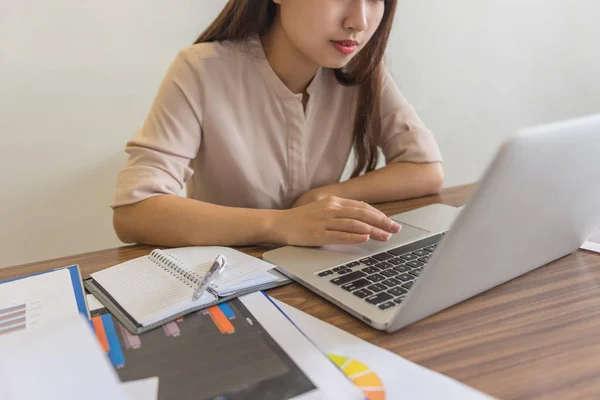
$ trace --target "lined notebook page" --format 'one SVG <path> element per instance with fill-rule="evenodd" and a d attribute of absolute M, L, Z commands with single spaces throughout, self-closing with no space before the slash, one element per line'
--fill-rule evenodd
<path fill-rule="evenodd" d="M 266 272 L 275 266 L 262 260 L 251 256 L 231 248 L 216 246 L 193 246 L 164 250 L 162 251 L 177 259 L 195 273 L 200 276 L 204 276 L 218 255 L 223 254 L 227 260 L 227 266 L 223 272 L 210 286 L 220 294 L 230 292 L 233 287 L 237 290 L 265 283 L 277 281 L 277 277 Z"/>
<path fill-rule="evenodd" d="M 148 257 L 144 256 L 92 274 L 91 275 L 115 300 L 125 310 L 139 323 L 146 326 L 197 305 L 208 303 L 216 299 L 207 291 L 196 302 L 192 302 L 192 289 L 151 261 Z"/>
<path fill-rule="evenodd" d="M 236 284 L 229 285 L 225 288 L 220 288 L 218 292 L 219 296 L 227 296 L 246 289 L 250 287 L 254 287 L 269 283 L 275 282 L 281 279 L 267 271 L 265 272 L 261 272 L 254 276 L 250 278 Z"/>

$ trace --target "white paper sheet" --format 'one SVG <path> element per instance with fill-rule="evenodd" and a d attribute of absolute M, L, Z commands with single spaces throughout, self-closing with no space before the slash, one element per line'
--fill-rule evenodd
<path fill-rule="evenodd" d="M 272 338 L 302 371 L 305 375 L 317 388 L 294 398 L 294 400 L 314 400 L 318 399 L 337 400 L 363 400 L 363 395 L 328 359 L 323 353 L 296 328 L 262 292 L 256 292 L 240 297 L 240 300 L 248 310 L 269 334 Z"/>
<path fill-rule="evenodd" d="M 88 309 L 91 312 L 100 309 L 105 308 L 105 306 L 98 300 L 96 298 L 93 294 L 88 294 L 87 293 L 86 298 Z"/>
<path fill-rule="evenodd" d="M 588 250 L 600 253 L 600 229 L 598 229 L 588 240 L 583 246 L 580 247 L 583 249 Z"/>
<path fill-rule="evenodd" d="M 117 375 L 100 346 L 89 323 L 79 315 L 56 320 L 37 329 L 28 329 L 10 334 L 0 336 L 0 400 L 30 400 L 34 399 L 57 400 L 85 399 L 90 400 L 128 400 Z"/>
<path fill-rule="evenodd" d="M 160 378 L 156 377 L 149 378 L 143 379 L 123 383 L 122 386 L 129 400 L 157 400 L 158 396 L 158 391 L 159 379 Z"/>
<path fill-rule="evenodd" d="M 344 371 L 351 377 L 355 383 L 362 389 L 369 399 L 395 399 L 428 400 L 432 399 L 457 400 L 489 400 L 493 398 L 446 376 L 420 366 L 372 344 L 307 314 L 278 300 L 273 299 L 282 310 L 294 323 L 305 334 Z"/>
<path fill-rule="evenodd" d="M 1 284 L 0 289 L 0 336 L 14 332 L 38 328 L 57 319 L 79 314 L 73 288 L 69 270 L 66 268 Z"/>

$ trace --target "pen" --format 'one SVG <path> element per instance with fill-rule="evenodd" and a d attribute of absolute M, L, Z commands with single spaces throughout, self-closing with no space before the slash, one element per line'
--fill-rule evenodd
<path fill-rule="evenodd" d="M 226 265 L 226 259 L 223 254 L 219 254 L 213 263 L 208 271 L 204 276 L 199 284 L 194 291 L 192 297 L 192 301 L 195 301 L 199 299 L 201 295 L 206 289 L 214 277 L 215 278 L 223 271 Z"/>

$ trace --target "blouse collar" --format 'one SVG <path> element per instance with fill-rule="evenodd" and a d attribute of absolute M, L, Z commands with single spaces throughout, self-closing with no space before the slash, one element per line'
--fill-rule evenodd
<path fill-rule="evenodd" d="M 278 96 L 284 99 L 302 99 L 302 93 L 295 93 L 291 91 L 274 71 L 267 58 L 261 41 L 258 35 L 254 35 L 249 38 L 247 42 L 251 52 L 255 58 L 259 69 L 266 82 L 274 91 Z M 307 87 L 306 91 L 310 95 L 316 94 L 322 86 L 323 72 L 323 67 L 319 67 L 315 75 Z"/>

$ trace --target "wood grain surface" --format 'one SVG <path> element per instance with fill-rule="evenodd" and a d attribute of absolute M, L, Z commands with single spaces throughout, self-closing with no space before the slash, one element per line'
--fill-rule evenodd
<path fill-rule="evenodd" d="M 312 315 L 421 365 L 441 373 L 498 398 L 505 399 L 585 399 L 600 398 L 600 254 L 579 250 L 569 255 L 392 334 L 376 331 L 338 308 L 295 283 L 268 291 L 270 295 Z M 91 273 L 133 258 L 148 254 L 154 247 L 134 245 L 1 269 L 0 280 L 24 275 L 56 267 L 79 264 L 85 277 Z M 440 196 L 432 196 L 400 202 L 374 205 L 389 215 L 434 203 L 442 203 L 457 206 L 464 204 L 472 193 L 473 185 L 445 189 Z M 259 258 L 266 249 L 259 247 L 238 248 Z"/>

